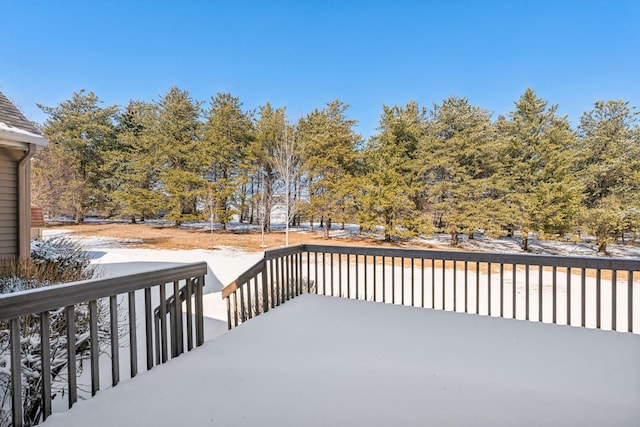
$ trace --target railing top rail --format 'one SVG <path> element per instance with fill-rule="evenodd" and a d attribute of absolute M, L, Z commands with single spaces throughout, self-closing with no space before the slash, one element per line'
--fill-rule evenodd
<path fill-rule="evenodd" d="M 6 320 L 20 316 L 43 312 L 49 310 L 53 310 L 58 308 L 141 289 L 151 286 L 188 278 L 206 275 L 207 271 L 207 262 L 200 262 L 129 275 L 80 281 L 0 295 L 0 320 Z"/>
<path fill-rule="evenodd" d="M 304 243 L 299 245 L 291 246 L 281 248 L 273 249 L 265 251 L 265 260 L 269 260 L 278 258 L 303 252 L 305 247 Z"/>
<path fill-rule="evenodd" d="M 265 259 L 261 259 L 248 269 L 241 274 L 238 278 L 228 285 L 223 288 L 221 294 L 223 299 L 227 298 L 230 295 L 240 286 L 245 283 L 256 275 L 260 273 L 264 270 L 265 266 Z"/>
<path fill-rule="evenodd" d="M 443 259 L 449 261 L 485 262 L 524 265 L 535 265 L 592 269 L 640 271 L 640 259 L 561 256 L 529 254 L 521 254 L 486 252 L 474 252 L 419 249 L 408 249 L 350 246 L 338 246 L 307 244 L 303 246 L 303 251 L 359 255 L 433 259 Z"/>

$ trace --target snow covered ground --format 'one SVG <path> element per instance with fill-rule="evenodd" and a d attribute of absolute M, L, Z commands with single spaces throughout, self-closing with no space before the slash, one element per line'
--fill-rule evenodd
<path fill-rule="evenodd" d="M 634 335 L 395 306 L 305 294 L 241 326 L 168 363 L 76 405 L 71 411 L 55 415 L 46 422 L 52 426 L 89 425 L 96 426 L 129 425 L 310 426 L 468 425 L 507 426 L 636 425 L 640 417 L 640 364 L 640 340 Z"/>
<path fill-rule="evenodd" d="M 77 238 L 89 252 L 97 269 L 98 277 L 105 277 L 126 275 L 188 263 L 205 261 L 208 265 L 208 271 L 205 277 L 204 299 L 205 315 L 209 318 L 224 321 L 224 327 L 213 330 L 208 328 L 206 337 L 210 338 L 226 330 L 226 306 L 222 300 L 220 294 L 221 289 L 232 281 L 261 258 L 264 254 L 257 252 L 248 252 L 230 247 L 223 247 L 212 250 L 159 250 L 130 248 L 132 241 L 100 237 Z M 66 230 L 55 230 L 45 233 L 45 238 L 55 234 L 66 234 Z"/>
<path fill-rule="evenodd" d="M 597 252 L 598 247 L 593 236 L 571 236 L 561 240 L 542 240 L 534 233 L 529 233 L 529 253 L 565 256 L 603 256 Z M 475 232 L 473 239 L 469 239 L 467 234 L 459 234 L 459 244 L 457 249 L 466 250 L 491 252 L 522 253 L 519 237 L 490 237 L 479 232 Z M 342 230 L 342 224 L 334 223 L 329 233 L 331 237 L 336 239 L 347 238 L 351 239 L 358 238 L 364 239 L 370 237 L 381 240 L 384 235 L 384 229 L 380 226 L 374 234 L 368 233 L 359 234 L 359 226 L 355 224 L 345 224 Z M 636 240 L 635 244 L 629 244 L 612 243 L 607 246 L 608 256 L 619 258 L 640 258 L 640 247 Z M 413 238 L 410 242 L 419 245 L 429 245 L 454 248 L 450 246 L 451 235 L 444 233 L 435 233 L 430 235 Z M 205 230 L 221 230 L 220 224 L 214 222 L 213 227 L 207 222 L 188 222 L 182 224 L 179 228 Z M 258 231 L 260 226 L 230 221 L 227 225 L 227 230 L 234 231 Z M 305 234 L 310 232 L 312 226 L 308 223 L 302 223 L 299 228 L 290 228 L 291 233 Z M 272 222 L 271 227 L 272 232 L 283 232 L 286 226 L 281 222 Z M 145 220 L 146 225 L 169 225 L 165 220 Z M 88 217 L 84 222 L 105 223 L 119 222 L 112 220 L 107 221 Z M 119 241 L 125 245 L 138 242 L 135 238 L 128 241 Z M 316 231 L 323 230 L 316 222 L 312 228 Z M 274 221 L 281 217 L 282 213 L 277 211 Z M 627 242 L 634 240 L 631 235 L 626 235 Z M 63 218 L 56 218 L 62 222 L 70 220 Z M 129 222 L 122 219 L 123 224 Z"/>
<path fill-rule="evenodd" d="M 539 240 L 531 233 L 529 243 L 529 253 L 564 256 L 601 256 L 597 251 L 597 245 L 593 244 L 594 239 L 586 238 L 579 242 L 551 240 Z M 519 239 L 506 237 L 493 238 L 476 233 L 474 239 L 470 240 L 465 235 L 461 235 L 460 249 L 490 252 L 522 253 Z M 640 258 L 640 247 L 632 245 L 612 244 L 607 246 L 608 256 L 620 258 Z M 451 237 L 447 234 L 434 234 L 417 239 L 424 244 L 448 246 Z"/>
<path fill-rule="evenodd" d="M 230 247 L 219 247 L 213 250 L 159 250 L 130 248 L 137 240 L 116 239 L 101 237 L 73 237 L 79 240 L 90 252 L 100 276 L 125 275 L 185 263 L 205 261 L 209 266 L 206 280 L 204 305 L 208 322 L 206 329 L 206 338 L 212 338 L 226 331 L 226 306 L 220 295 L 221 289 L 261 258 L 263 254 Z M 530 240 L 532 252 L 548 254 L 579 256 L 596 256 L 594 246 L 587 243 Z M 477 235 L 473 240 L 463 240 L 463 245 L 468 249 L 488 251 L 521 253 L 517 241 L 509 238 L 491 238 Z M 566 291 L 568 286 L 565 272 L 558 272 L 558 299 L 557 312 L 559 323 L 566 323 Z M 586 323 L 588 327 L 595 327 L 595 278 L 587 277 L 587 301 Z M 619 284 L 617 317 L 620 327 L 627 322 L 626 308 L 628 295 L 625 290 L 626 277 L 618 277 Z M 571 283 L 572 289 L 572 324 L 580 324 L 580 279 L 574 272 Z M 610 329 L 611 317 L 611 282 L 603 281 L 603 329 Z M 552 281 L 551 272 L 544 271 L 544 322 L 550 322 L 552 312 L 551 285 Z M 531 311 L 533 320 L 538 320 L 538 272 L 533 268 L 530 273 L 531 291 Z M 434 295 L 430 293 L 431 286 L 427 283 L 426 290 L 416 285 L 416 301 L 442 300 L 442 288 L 436 284 Z M 520 271 L 516 288 L 517 318 L 524 318 L 524 278 Z M 621 257 L 640 258 L 640 249 L 633 246 L 611 245 L 610 249 Z M 446 268 L 446 305 L 450 311 L 453 306 L 453 293 L 450 288 L 453 281 L 453 269 Z M 422 239 L 423 243 L 447 245 L 449 235 L 441 234 Z M 346 229 L 332 231 L 337 238 L 356 235 L 358 227 L 347 224 Z M 508 270 L 505 274 L 505 301 L 511 301 L 511 275 Z M 493 285 L 491 295 L 492 307 L 499 307 L 500 287 Z M 457 302 L 458 312 L 463 305 L 465 288 L 458 289 Z M 471 302 L 476 298 L 474 283 L 475 278 L 471 277 L 468 293 Z M 45 238 L 57 234 L 67 234 L 67 230 L 45 230 Z M 431 273 L 429 267 L 424 271 L 415 272 L 416 277 L 430 277 Z M 486 288 L 488 277 L 484 273 L 479 276 L 481 288 Z M 458 287 L 466 280 L 461 271 L 456 272 Z M 440 281 L 445 280 L 440 266 L 433 277 Z M 482 308 L 488 305 L 483 291 L 479 296 Z M 394 270 L 396 277 L 400 277 L 399 267 L 385 271 L 387 276 Z M 634 325 L 640 324 L 640 310 L 634 317 Z M 405 299 L 409 301 L 411 291 L 409 287 L 405 291 Z M 368 265 L 369 277 L 373 277 L 373 265 Z M 411 275 L 409 268 L 404 268 L 407 278 Z M 513 313 L 513 307 L 506 306 L 507 312 Z M 354 269 L 362 267 L 351 265 L 352 275 Z M 319 291 L 326 294 L 323 284 Z M 321 286 L 319 279 L 315 278 L 316 285 Z M 379 300 L 382 292 L 378 283 Z M 486 314 L 486 309 L 481 309 L 481 313 Z M 334 277 L 334 282 L 338 283 L 338 277 Z M 387 283 L 391 283 L 391 278 L 387 277 Z M 421 290 L 425 290 L 424 298 Z M 380 270 L 380 264 L 375 269 Z"/>
<path fill-rule="evenodd" d="M 103 277 L 134 273 L 189 262 L 206 261 L 209 267 L 205 288 L 205 348 L 184 355 L 129 382 L 123 371 L 123 382 L 113 391 L 103 385 L 111 383 L 108 354 L 101 366 L 103 392 L 67 412 L 64 402 L 54 407 L 53 425 L 80 425 L 91 419 L 94 425 L 173 425 L 214 423 L 218 425 L 443 425 L 528 425 L 613 424 L 612 411 L 621 422 L 640 418 L 640 413 L 629 402 L 640 397 L 640 370 L 629 360 L 640 357 L 638 336 L 457 314 L 429 310 L 357 303 L 326 297 L 305 297 L 291 302 L 226 334 L 226 308 L 219 291 L 263 256 L 258 254 L 227 247 L 214 250 L 166 250 L 132 249 L 129 241 L 94 237 L 82 239 Z M 121 366 L 127 366 L 128 351 L 121 349 Z M 80 377 L 79 384 L 89 384 L 88 378 Z M 178 396 L 183 396 L 184 401 L 172 402 Z"/>

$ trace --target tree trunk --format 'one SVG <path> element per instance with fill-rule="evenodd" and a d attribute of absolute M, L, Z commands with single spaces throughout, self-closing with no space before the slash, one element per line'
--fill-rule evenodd
<path fill-rule="evenodd" d="M 78 210 L 76 210 L 74 220 L 76 224 L 79 224 L 84 222 L 84 215 L 82 211 Z"/>
<path fill-rule="evenodd" d="M 268 171 L 267 175 L 267 179 L 265 180 L 266 188 L 264 204 L 264 231 L 270 234 L 271 228 L 270 230 L 271 214 L 272 200 L 273 184 L 270 178 L 270 174 Z"/>
<path fill-rule="evenodd" d="M 247 184 L 243 184 L 241 187 L 241 200 L 239 216 L 239 223 L 243 223 L 246 216 L 247 208 L 247 192 L 248 188 Z"/>
<path fill-rule="evenodd" d="M 331 227 L 331 218 L 327 218 L 325 225 L 324 231 L 324 235 L 327 239 L 330 237 L 329 234 Z"/>
<path fill-rule="evenodd" d="M 607 243 L 603 241 L 602 241 L 598 243 L 598 253 L 605 255 L 607 254 Z"/>
<path fill-rule="evenodd" d="M 227 207 L 226 198 L 222 198 L 219 205 L 218 209 L 221 214 L 219 219 L 221 224 L 221 229 L 222 231 L 226 231 L 227 227 L 226 226 L 227 222 L 226 217 L 227 219 Z"/>
<path fill-rule="evenodd" d="M 528 232 L 523 232 L 521 243 L 520 245 L 522 250 L 525 252 L 527 252 L 529 251 L 528 242 Z"/>
<path fill-rule="evenodd" d="M 459 242 L 459 236 L 457 231 L 452 231 L 451 234 L 451 246 L 458 246 Z"/>
<path fill-rule="evenodd" d="M 391 231 L 393 227 L 393 222 L 390 216 L 388 216 L 385 220 L 385 235 L 384 239 L 387 243 L 391 241 Z"/>

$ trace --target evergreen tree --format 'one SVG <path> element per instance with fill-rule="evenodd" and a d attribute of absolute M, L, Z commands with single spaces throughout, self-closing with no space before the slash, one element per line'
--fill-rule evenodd
<path fill-rule="evenodd" d="M 333 100 L 322 110 L 315 110 L 299 121 L 298 126 L 298 135 L 302 168 L 308 184 L 309 198 L 309 207 L 311 216 L 320 217 L 324 222 L 324 229 L 325 237 L 329 237 L 329 232 L 333 221 L 343 221 L 345 211 L 352 202 L 343 189 L 351 187 L 356 160 L 357 149 L 361 140 L 360 135 L 356 134 L 354 128 L 356 121 L 348 119 L 345 114 L 348 105 L 338 100 Z"/>
<path fill-rule="evenodd" d="M 207 114 L 204 133 L 204 160 L 207 178 L 212 185 L 214 208 L 213 213 L 224 229 L 231 218 L 232 212 L 231 205 L 235 195 L 239 192 L 245 176 L 242 172 L 241 165 L 243 156 L 246 152 L 251 141 L 252 125 L 250 117 L 242 111 L 239 99 L 228 94 L 219 93 L 211 100 L 211 106 Z"/>
<path fill-rule="evenodd" d="M 56 201 L 63 210 L 72 212 L 76 221 L 82 221 L 88 211 L 99 212 L 109 205 L 109 194 L 103 183 L 109 179 L 103 168 L 105 153 L 110 150 L 116 140 L 114 122 L 119 109 L 115 106 L 101 107 L 99 98 L 92 92 L 86 94 L 82 90 L 73 94 L 71 99 L 63 101 L 54 107 L 37 105 L 49 116 L 44 125 L 44 134 L 51 143 L 46 149 L 39 162 L 34 163 L 34 174 L 43 178 L 40 183 L 61 187 L 63 191 L 43 190 L 51 194 L 56 193 L 60 198 Z"/>
<path fill-rule="evenodd" d="M 197 207 L 198 199 L 204 195 L 204 175 L 205 171 L 203 151 L 201 142 L 202 124 L 199 120 L 200 114 L 200 103 L 193 101 L 187 91 L 182 91 L 173 86 L 155 105 L 157 109 L 157 121 L 154 130 L 154 136 L 159 146 L 158 152 L 162 167 L 159 177 L 162 183 L 162 191 L 167 197 L 167 218 L 179 224 L 185 221 L 200 219 Z"/>
<path fill-rule="evenodd" d="M 426 111 L 413 101 L 404 107 L 392 106 L 383 106 L 383 112 L 380 121 L 379 132 L 370 139 L 363 154 L 365 169 L 364 177 L 358 181 L 360 190 L 357 200 L 359 208 L 357 219 L 363 229 L 373 229 L 381 223 L 385 228 L 385 240 L 390 240 L 392 235 L 414 234 L 422 227 L 419 218 L 419 207 L 423 204 L 424 196 L 417 173 L 418 148 L 425 135 Z"/>
<path fill-rule="evenodd" d="M 153 105 L 139 101 L 130 101 L 121 117 L 117 127 L 117 149 L 110 151 L 106 165 L 112 172 L 113 185 L 114 189 L 113 196 L 114 201 L 117 205 L 120 214 L 131 218 L 132 223 L 136 221 L 136 215 L 143 221 L 147 218 L 156 216 L 162 209 L 166 202 L 159 176 L 163 166 L 160 162 L 159 147 L 154 136 L 157 117 L 157 111 Z"/>
<path fill-rule="evenodd" d="M 640 134 L 637 124 L 637 114 L 627 101 L 596 101 L 594 109 L 582 115 L 578 129 L 580 152 L 578 156 L 578 166 L 585 189 L 585 221 L 595 233 L 600 252 L 605 253 L 607 244 L 626 230 L 630 229 L 637 220 L 640 198 Z"/>
<path fill-rule="evenodd" d="M 506 166 L 504 178 L 510 193 L 505 200 L 510 211 L 512 228 L 520 229 L 522 234 L 522 249 L 528 251 L 528 232 L 533 231 L 563 234 L 573 226 L 577 218 L 582 197 L 581 186 L 572 170 L 574 155 L 574 136 L 569 126 L 566 116 L 560 117 L 556 114 L 557 105 L 548 106 L 548 102 L 536 96 L 533 90 L 529 87 L 515 104 L 516 109 L 510 115 L 511 120 L 499 123 L 498 128 L 506 142 L 504 161 Z"/>
<path fill-rule="evenodd" d="M 500 146 L 490 119 L 492 114 L 486 110 L 473 106 L 464 98 L 450 97 L 433 108 L 428 126 L 427 136 L 421 146 L 421 175 L 425 177 L 426 191 L 432 204 L 431 209 L 435 217 L 451 236 L 451 245 L 457 245 L 459 232 L 467 232 L 471 237 L 476 229 L 499 229 L 503 226 L 504 216 L 501 200 L 505 193 L 498 178 L 501 168 L 499 156 Z"/>

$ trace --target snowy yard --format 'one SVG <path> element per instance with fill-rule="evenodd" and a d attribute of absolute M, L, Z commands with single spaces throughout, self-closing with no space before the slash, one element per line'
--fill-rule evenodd
<path fill-rule="evenodd" d="M 231 247 L 212 250 L 171 250 L 129 249 L 126 241 L 96 237 L 83 240 L 103 276 L 129 274 L 189 262 L 206 261 L 209 267 L 204 292 L 206 345 L 138 376 L 133 382 L 126 380 L 67 411 L 65 402 L 53 400 L 55 416 L 46 422 L 55 425 L 80 425 L 90 419 L 94 425 L 295 425 L 633 425 L 640 419 L 640 410 L 635 403 L 640 397 L 640 341 L 636 334 L 624 334 L 430 310 L 305 295 L 227 333 L 226 307 L 219 290 L 262 257 L 262 253 L 249 253 Z M 109 384 L 109 357 L 101 357 L 102 384 Z M 432 277 L 452 279 L 453 269 L 436 269 Z M 522 318 L 522 286 L 517 286 L 518 317 Z M 432 294 L 428 285 L 423 298 L 441 301 L 442 293 Z M 564 317 L 561 275 L 559 318 Z M 128 351 L 120 349 L 121 363 L 126 366 Z M 533 320 L 537 320 L 537 301 L 532 299 Z M 89 384 L 86 371 L 79 379 L 79 384 Z M 531 277 L 532 290 L 537 291 L 535 270 Z M 449 291 L 445 305 L 454 303 Z M 473 285 L 469 294 L 471 301 L 475 296 Z M 399 278 L 401 267 L 392 269 Z M 485 283 L 485 271 L 479 278 Z M 458 304 L 463 293 L 458 291 Z M 550 311 L 545 309 L 545 322 Z"/>

